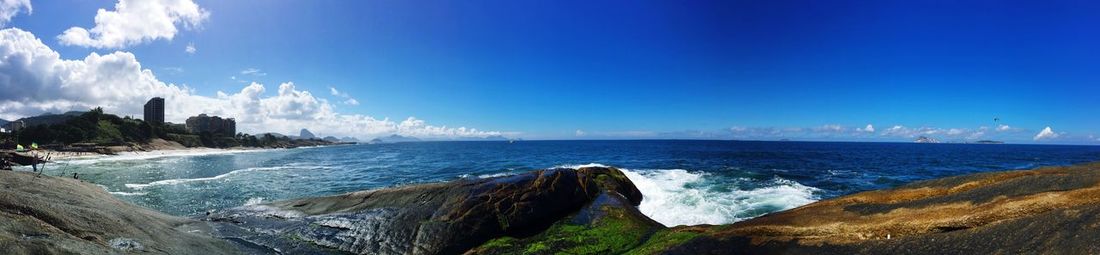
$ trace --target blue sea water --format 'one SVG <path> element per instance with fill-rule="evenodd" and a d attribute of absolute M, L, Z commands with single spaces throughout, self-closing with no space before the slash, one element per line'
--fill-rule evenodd
<path fill-rule="evenodd" d="M 183 216 L 200 215 L 207 211 L 266 201 L 337 194 L 352 191 L 471 178 L 481 178 L 519 173 L 536 169 L 597 164 L 622 168 L 645 196 L 639 210 L 665 225 L 730 223 L 824 199 L 867 190 L 887 188 L 915 181 L 977 172 L 1073 164 L 1100 160 L 1100 147 L 1094 146 L 804 142 L 701 141 L 687 140 L 642 140 L 638 141 L 549 141 L 491 142 L 429 142 L 351 145 L 326 147 L 245 151 L 218 151 L 159 154 L 142 154 L 64 161 L 50 166 L 47 173 L 53 175 L 80 173 L 81 179 L 100 185 L 122 199 L 166 213 Z"/>

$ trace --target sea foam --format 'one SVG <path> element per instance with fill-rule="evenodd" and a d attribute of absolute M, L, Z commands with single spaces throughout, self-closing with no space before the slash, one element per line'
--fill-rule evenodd
<path fill-rule="evenodd" d="M 275 167 L 259 167 L 247 168 L 235 170 L 222 174 L 210 177 L 189 178 L 171 179 L 161 180 L 143 184 L 125 184 L 126 187 L 136 190 L 141 190 L 152 186 L 167 185 L 173 185 L 192 182 L 210 181 L 223 179 L 235 175 L 248 172 L 257 171 L 263 171 L 280 170 L 294 168 L 317 169 L 325 169 L 331 167 L 319 166 L 312 166 L 308 167 L 298 166 L 277 166 Z"/>
<path fill-rule="evenodd" d="M 169 157 L 184 157 L 227 154 L 262 152 L 277 150 L 282 149 L 224 149 L 202 148 L 194 149 L 170 150 L 143 151 L 131 152 L 122 152 L 117 155 L 105 155 L 82 157 L 66 160 L 60 160 L 57 162 L 74 165 L 85 165 L 103 162 L 120 161 L 145 160 Z"/>
<path fill-rule="evenodd" d="M 645 215 L 667 226 L 707 224 L 727 224 L 748 219 L 772 212 L 792 208 L 814 202 L 817 198 L 814 194 L 818 189 L 789 180 L 776 177 L 762 182 L 758 180 L 754 184 L 755 188 L 740 189 L 737 185 L 749 180 L 736 181 L 720 180 L 715 176 L 700 172 L 694 172 L 682 169 L 669 169 L 635 170 L 620 168 L 625 174 L 643 194 L 643 199 L 638 208 Z M 558 167 L 574 168 L 600 166 L 606 165 L 594 164 L 581 165 L 566 165 Z"/>

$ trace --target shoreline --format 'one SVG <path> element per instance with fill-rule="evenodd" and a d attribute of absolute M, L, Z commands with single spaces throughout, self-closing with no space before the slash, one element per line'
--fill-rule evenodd
<path fill-rule="evenodd" d="M 338 253 L 507 254 L 530 251 L 538 255 L 570 250 L 583 254 L 616 253 L 651 254 L 726 254 L 734 251 L 758 254 L 786 253 L 854 254 L 903 252 L 920 254 L 965 253 L 1016 253 L 1040 250 L 1094 252 L 1100 248 L 1075 236 L 1100 236 L 1100 229 L 1088 227 L 1100 222 L 1100 186 L 1100 161 L 1068 166 L 976 173 L 915 182 L 889 189 L 862 192 L 824 200 L 732 224 L 665 227 L 644 215 L 636 208 L 644 198 L 629 178 L 616 168 L 594 165 L 533 171 L 502 176 L 359 191 L 336 195 L 249 204 L 183 219 L 124 202 L 94 183 L 62 177 L 37 176 L 27 171 L 0 171 L 0 182 L 7 187 L 0 195 L 0 217 L 17 225 L 0 226 L 0 247 L 10 251 L 46 250 L 54 252 L 112 253 L 120 250 L 115 241 L 133 241 L 148 250 L 196 251 L 203 248 L 216 253 L 262 253 L 271 252 Z M 109 218 L 138 217 L 157 223 L 123 227 Z M 141 151 L 133 154 L 158 157 L 175 155 L 164 149 L 158 156 Z M 206 152 L 246 152 L 251 150 L 199 149 Z M 187 245 L 169 239 L 181 235 L 185 228 Z M 25 239 L 30 236 L 47 236 L 42 239 Z M 82 216 L 93 212 L 97 217 Z"/>
<path fill-rule="evenodd" d="M 175 156 L 202 155 L 213 154 L 271 150 L 276 149 L 311 148 L 344 145 L 351 145 L 355 143 L 341 143 L 309 144 L 288 146 L 266 147 L 240 147 L 242 146 L 223 148 L 201 147 L 187 147 L 175 142 L 159 139 L 154 139 L 147 143 L 122 146 L 101 146 L 89 147 L 94 149 L 87 151 L 61 150 L 51 149 L 41 149 L 19 152 L 12 150 L 0 150 L 0 154 L 6 154 L 15 157 L 36 157 L 40 159 L 47 157 L 51 159 L 45 163 L 64 161 L 99 159 L 115 157 L 128 158 L 153 158 Z M 26 166 L 31 165 L 13 161 L 14 166 Z"/>

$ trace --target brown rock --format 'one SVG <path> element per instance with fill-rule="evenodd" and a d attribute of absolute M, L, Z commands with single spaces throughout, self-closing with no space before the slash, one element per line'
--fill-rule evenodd
<path fill-rule="evenodd" d="M 1053 167 L 1034 170 L 985 173 L 945 178 L 915 183 L 888 190 L 865 192 L 824 201 L 726 226 L 685 227 L 677 230 L 702 232 L 706 235 L 666 251 L 672 254 L 727 254 L 732 253 L 771 254 L 775 253 L 814 254 L 1015 254 L 1028 253 L 1091 254 L 1100 253 L 1100 244 L 1094 241 L 1100 234 L 1100 167 L 1100 162 L 1066 167 Z"/>

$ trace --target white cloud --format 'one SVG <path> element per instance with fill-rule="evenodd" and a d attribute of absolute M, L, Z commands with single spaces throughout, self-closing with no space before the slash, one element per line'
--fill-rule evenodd
<path fill-rule="evenodd" d="M 197 50 L 193 42 L 189 42 L 187 46 L 185 48 L 185 52 L 191 55 L 193 55 Z"/>
<path fill-rule="evenodd" d="M 359 101 L 353 98 L 348 94 L 345 92 L 338 91 L 335 87 L 330 86 L 329 89 L 330 89 L 330 93 L 331 95 L 339 97 L 343 99 L 345 99 L 341 102 L 346 105 L 359 105 Z"/>
<path fill-rule="evenodd" d="M 315 97 L 310 91 L 299 90 L 293 82 L 281 83 L 274 95 L 270 95 L 265 85 L 253 82 L 234 93 L 219 92 L 213 97 L 196 95 L 194 89 L 158 80 L 151 70 L 143 68 L 132 53 L 116 52 L 104 55 L 93 53 L 81 60 L 67 60 L 44 44 L 31 33 L 15 28 L 0 30 L 0 85 L 0 119 L 14 119 L 49 112 L 57 113 L 73 110 L 85 110 L 101 105 L 107 112 L 123 115 L 141 116 L 143 104 L 151 97 L 157 96 L 166 98 L 166 120 L 179 123 L 188 117 L 202 113 L 237 118 L 239 131 L 251 133 L 270 132 L 295 132 L 302 128 L 336 136 L 352 136 L 363 138 L 394 134 L 433 139 L 444 139 L 498 135 L 504 133 L 461 127 L 435 126 L 414 118 L 399 122 L 356 114 L 339 114 L 327 100 Z"/>
<path fill-rule="evenodd" d="M 191 0 L 119 0 L 114 11 L 99 9 L 95 17 L 95 26 L 89 30 L 81 27 L 74 27 L 70 28 L 57 37 L 61 44 L 99 48 L 121 48 L 160 39 L 172 40 L 178 32 L 177 24 L 186 29 L 198 28 L 209 16 L 209 12 L 201 8 Z"/>
<path fill-rule="evenodd" d="M 1034 136 L 1033 140 L 1037 141 L 1041 140 L 1057 138 L 1062 134 L 1056 133 L 1054 132 L 1051 127 L 1048 126 L 1044 128 L 1044 129 Z"/>
<path fill-rule="evenodd" d="M 32 13 L 32 8 L 30 0 L 0 0 L 0 27 L 6 26 L 7 23 L 11 21 L 11 19 L 20 13 L 24 11 L 28 14 Z"/>
<path fill-rule="evenodd" d="M 889 128 L 885 130 L 882 134 L 884 136 L 897 136 L 910 137 L 914 136 L 913 131 L 913 130 L 900 125 L 896 125 L 894 126 Z"/>
<path fill-rule="evenodd" d="M 1009 131 L 1013 129 L 1013 128 L 1007 125 L 1001 124 L 995 129 L 1000 132 L 1007 131 Z"/>
<path fill-rule="evenodd" d="M 818 131 L 829 132 L 842 132 L 846 129 L 845 128 L 839 125 L 831 124 L 827 124 L 829 125 L 824 125 L 815 129 Z"/>
<path fill-rule="evenodd" d="M 162 70 L 170 74 L 180 74 L 184 72 L 184 69 L 180 67 L 163 67 Z"/>
<path fill-rule="evenodd" d="M 969 134 L 966 139 L 969 140 L 976 140 L 980 139 L 985 135 L 985 131 L 979 131 Z"/>
<path fill-rule="evenodd" d="M 586 132 L 582 130 L 579 129 L 575 131 L 575 136 L 579 137 L 587 135 L 586 134 Z"/>
<path fill-rule="evenodd" d="M 872 124 L 868 124 L 866 127 L 858 129 L 856 130 L 858 131 L 871 133 L 875 132 L 875 130 Z"/>
<path fill-rule="evenodd" d="M 895 137 L 910 138 L 914 138 L 920 136 L 944 135 L 951 136 L 961 136 L 974 134 L 969 131 L 970 130 L 958 128 L 945 129 L 930 127 L 911 128 L 899 125 L 896 125 L 881 132 L 881 136 Z M 980 130 L 976 132 L 981 132 Z"/>
<path fill-rule="evenodd" d="M 240 71 L 240 74 L 244 75 L 261 76 L 266 76 L 267 74 L 268 73 L 263 72 L 259 69 L 250 67 Z"/>

